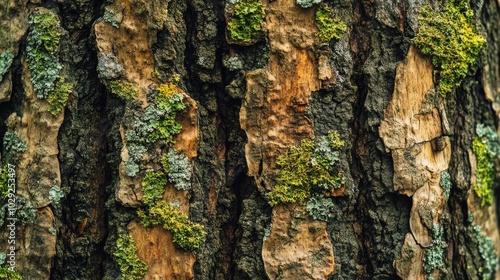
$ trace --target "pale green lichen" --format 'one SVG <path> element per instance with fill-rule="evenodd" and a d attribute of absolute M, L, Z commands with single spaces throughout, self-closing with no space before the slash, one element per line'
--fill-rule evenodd
<path fill-rule="evenodd" d="M 4 136 L 3 141 L 3 146 L 5 150 L 20 153 L 24 152 L 27 148 L 27 143 L 23 140 L 14 132 L 7 131 Z"/>
<path fill-rule="evenodd" d="M 49 200 L 50 200 L 57 204 L 60 203 L 61 199 L 63 199 L 65 195 L 61 188 L 57 187 L 59 186 L 54 185 L 49 191 Z"/>
<path fill-rule="evenodd" d="M 444 255 L 444 250 L 447 246 L 445 242 L 442 240 L 443 232 L 443 228 L 437 224 L 433 224 L 430 234 L 432 238 L 432 245 L 425 249 L 423 261 L 425 273 L 430 274 L 436 269 L 440 269 L 444 267 L 444 260 L 443 253 Z"/>
<path fill-rule="evenodd" d="M 159 140 L 164 140 L 166 144 L 172 144 L 174 136 L 181 132 L 182 126 L 175 120 L 177 113 L 186 108 L 183 102 L 183 96 L 172 83 L 161 85 L 155 92 L 154 99 L 154 103 L 146 107 L 142 116 L 135 118 L 130 128 L 126 133 L 126 138 L 129 149 L 129 153 L 134 160 L 147 150 L 143 145 L 153 143 Z"/>
<path fill-rule="evenodd" d="M 479 225 L 475 225 L 477 226 L 472 226 L 472 232 L 475 236 L 478 243 L 478 249 L 482 262 L 482 266 L 478 270 L 483 280 L 492 279 L 492 274 L 496 271 L 499 261 L 498 255 L 497 255 L 493 241 L 490 237 L 484 236 L 482 229 Z"/>
<path fill-rule="evenodd" d="M 450 194 L 452 185 L 451 184 L 451 178 L 450 174 L 446 171 L 444 171 L 441 175 L 440 186 L 444 191 L 444 195 L 445 201 L 448 201 Z"/>
<path fill-rule="evenodd" d="M 130 159 L 129 158 L 126 162 L 125 160 L 125 171 L 128 176 L 133 177 L 140 171 L 140 167 L 139 166 L 134 160 Z"/>
<path fill-rule="evenodd" d="M 117 16 L 115 12 L 112 10 L 106 7 L 104 11 L 103 20 L 107 23 L 111 24 L 114 27 L 118 29 L 120 25 L 120 22 L 118 22 Z"/>
<path fill-rule="evenodd" d="M 54 89 L 62 67 L 58 60 L 59 44 L 61 34 L 61 30 L 59 20 L 54 12 L 46 9 L 36 9 L 31 15 L 29 19 L 29 31 L 27 39 L 26 56 L 29 69 L 31 73 L 31 80 L 36 94 L 38 98 L 43 99 L 47 98 Z"/>
<path fill-rule="evenodd" d="M 121 280 L 136 280 L 143 279 L 149 269 L 146 263 L 138 257 L 137 252 L 137 248 L 135 244 L 133 237 L 126 234 L 120 234 L 116 242 L 116 249 L 113 255 L 115 256 L 121 272 Z"/>
<path fill-rule="evenodd" d="M 31 202 L 23 197 L 16 197 L 16 216 L 19 221 L 24 225 L 33 223 L 35 221 L 36 217 L 36 210 L 33 206 Z"/>
<path fill-rule="evenodd" d="M 0 54 L 0 82 L 2 82 L 3 78 L 3 77 L 5 74 L 9 69 L 13 61 L 14 56 L 10 50 L 7 50 L 1 53 Z"/>
<path fill-rule="evenodd" d="M 171 149 L 168 153 L 162 156 L 162 163 L 170 183 L 174 183 L 175 188 L 179 190 L 189 190 L 191 185 L 190 180 L 191 178 L 192 168 L 187 157 L 182 153 L 177 153 L 175 149 Z"/>
<path fill-rule="evenodd" d="M 326 198 L 322 196 L 318 195 L 314 195 L 316 196 L 312 196 L 307 202 L 306 205 L 306 209 L 308 213 L 313 219 L 322 221 L 326 221 L 332 216 L 330 210 L 333 206 L 334 206 L 332 201 L 331 198 Z"/>
<path fill-rule="evenodd" d="M 492 156 L 496 156 L 500 154 L 500 138 L 496 130 L 494 129 L 490 126 L 486 126 L 483 124 L 478 124 L 476 127 L 476 133 L 479 138 L 488 140 L 484 143 L 488 146 L 488 149 Z"/>
<path fill-rule="evenodd" d="M 418 47 L 423 54 L 430 55 L 438 77 L 439 91 L 442 95 L 445 95 L 453 90 L 454 86 L 458 86 L 466 75 L 469 67 L 473 63 L 486 40 L 477 32 L 473 12 L 470 8 L 467 0 L 450 0 L 447 5 L 439 10 L 434 9 L 430 4 L 424 6 L 420 9 L 418 18 L 419 22 L 419 30 L 417 35 L 412 41 L 414 45 Z"/>
<path fill-rule="evenodd" d="M 322 0 L 296 0 L 296 3 L 303 8 L 307 8 L 311 7 L 315 4 L 317 4 L 321 3 Z"/>

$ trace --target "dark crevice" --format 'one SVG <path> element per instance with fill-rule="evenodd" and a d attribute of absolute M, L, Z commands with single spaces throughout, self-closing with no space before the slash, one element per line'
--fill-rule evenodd
<path fill-rule="evenodd" d="M 61 188 L 66 192 L 66 197 L 61 203 L 61 227 L 58 231 L 57 247 L 51 279 L 102 279 L 104 275 L 104 262 L 106 255 L 104 248 L 108 232 L 108 213 L 104 205 L 109 195 L 106 191 L 106 186 L 112 182 L 112 166 L 108 165 L 105 157 L 109 153 L 107 135 L 111 127 L 109 117 L 106 111 L 106 93 L 97 76 L 97 51 L 93 44 L 92 25 L 103 13 L 100 1 L 69 2 L 59 4 L 62 25 L 70 34 L 71 42 L 63 42 L 65 49 L 61 53 L 63 63 L 69 71 L 74 73 L 75 80 L 70 80 L 74 85 L 74 92 L 65 111 L 65 117 L 58 136 L 59 150 L 59 159 L 62 177 Z"/>
<path fill-rule="evenodd" d="M 358 186 L 359 192 L 356 201 L 355 209 L 364 209 L 357 212 L 356 223 L 363 229 L 368 227 L 364 224 L 368 222 L 365 218 L 368 214 L 366 212 L 368 200 L 369 184 L 362 162 L 362 155 L 365 144 L 365 135 L 366 112 L 364 108 L 367 95 L 367 85 L 364 77 L 362 73 L 364 64 L 368 55 L 367 45 L 364 41 L 368 35 L 364 33 L 368 31 L 365 27 L 368 23 L 365 11 L 359 2 L 355 2 L 355 10 L 359 16 L 351 34 L 351 40 L 365 48 L 354 54 L 354 73 L 351 78 L 351 83 L 357 86 L 356 99 L 353 109 L 355 115 L 352 132 L 353 140 L 353 147 L 351 155 L 352 159 L 351 166 L 352 177 L 358 179 L 354 182 Z M 368 250 L 369 244 L 365 243 L 366 237 L 363 230 L 359 232 L 358 241 L 359 250 L 357 263 L 364 267 L 359 273 L 365 278 L 360 277 L 360 279 L 370 279 L 374 269 L 371 264 Z"/>

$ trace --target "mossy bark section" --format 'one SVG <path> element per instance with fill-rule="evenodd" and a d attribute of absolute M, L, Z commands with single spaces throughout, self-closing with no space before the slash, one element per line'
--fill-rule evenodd
<path fill-rule="evenodd" d="M 292 113 L 301 117 L 299 121 L 290 124 L 290 141 L 276 145 L 280 152 L 304 138 L 325 134 L 332 129 L 338 130 L 346 142 L 341 162 L 346 178 L 345 196 L 332 198 L 334 206 L 324 228 L 335 253 L 335 271 L 327 279 L 391 279 L 417 270 L 423 252 L 411 249 L 422 245 L 412 236 L 407 235 L 412 229 L 410 221 L 416 207 L 410 198 L 394 189 L 397 160 L 411 161 L 428 153 L 403 153 L 397 158 L 387 151 L 379 132 L 386 108 L 394 97 L 397 68 L 408 56 L 411 41 L 418 29 L 417 12 L 425 1 L 336 1 L 327 4 L 346 22 L 347 31 L 340 39 L 310 48 L 298 34 L 314 31 L 313 8 L 303 10 L 287 2 L 293 11 L 293 18 L 276 18 L 272 6 L 284 1 L 261 2 L 271 8 L 268 18 L 276 21 L 267 25 L 266 39 L 249 46 L 228 45 L 225 36 L 224 2 L 218 1 L 187 0 L 183 1 L 101 1 L 85 0 L 49 1 L 10 1 L 0 4 L 0 24 L 0 34 L 12 35 L 0 47 L 0 51 L 11 48 L 16 58 L 0 87 L 4 97 L 0 106 L 0 133 L 2 137 L 7 128 L 5 120 L 14 112 L 25 121 L 34 108 L 25 102 L 27 83 L 22 59 L 26 44 L 24 39 L 29 11 L 38 6 L 54 9 L 67 33 L 61 42 L 61 60 L 70 81 L 75 84 L 74 93 L 69 99 L 59 131 L 52 131 L 51 145 L 42 143 L 40 149 L 52 149 L 51 157 L 58 160 L 60 172 L 60 185 L 66 195 L 59 206 L 46 205 L 44 190 L 34 195 L 33 203 L 40 204 L 35 224 L 21 229 L 34 247 L 18 264 L 26 270 L 24 277 L 43 279 L 117 279 L 121 272 L 112 257 L 117 236 L 128 230 L 128 225 L 137 219 L 134 208 L 126 207 L 116 199 L 123 142 L 119 132 L 126 105 L 117 97 L 109 95 L 97 75 L 97 54 L 101 51 L 114 53 L 124 68 L 123 79 L 144 90 L 177 74 L 181 79 L 179 87 L 196 102 L 199 116 L 199 141 L 194 162 L 193 188 L 188 199 L 190 220 L 204 224 L 208 240 L 190 261 L 179 266 L 171 261 L 169 265 L 178 277 L 202 279 L 267 279 L 270 270 L 265 268 L 262 254 L 264 239 L 271 229 L 272 211 L 263 194 L 272 186 L 252 177 L 267 164 L 273 164 L 272 157 L 262 161 L 262 165 L 247 164 L 245 156 L 260 157 L 258 148 L 245 153 L 245 144 L 254 141 L 240 126 L 240 109 L 245 102 L 248 89 L 255 85 L 265 89 L 260 100 L 266 100 L 270 80 L 264 70 L 286 73 L 273 78 L 289 91 L 282 104 L 293 100 Z M 497 223 L 491 219 L 497 211 L 496 205 L 481 209 L 470 197 L 474 171 L 474 159 L 469 153 L 477 122 L 497 128 L 500 109 L 498 57 L 500 53 L 500 8 L 497 0 L 469 1 L 477 19 L 479 30 L 487 39 L 485 46 L 460 87 L 446 97 L 445 107 L 438 107 L 439 116 L 446 115 L 451 124 L 432 137 L 415 140 L 425 142 L 437 135 L 449 135 L 451 192 L 438 221 L 444 228 L 443 240 L 449 245 L 445 250 L 443 276 L 455 279 L 478 279 L 483 265 L 475 235 L 469 230 L 468 213 L 476 212 L 474 223 L 482 225 L 484 234 L 496 239 Z M 100 20 L 106 6 L 110 6 L 124 22 L 118 29 Z M 277 60 L 277 53 L 285 51 L 279 40 L 300 45 L 293 60 L 287 54 Z M 31 177 L 49 178 L 47 169 L 39 170 L 31 166 Z M 134 43 L 140 43 L 135 54 L 118 53 Z M 315 83 L 301 82 L 304 73 L 316 73 Z M 278 38 L 278 29 L 302 25 Z M 31 118 L 36 129 L 42 129 L 42 118 Z M 429 214 L 419 211 L 419 220 L 429 222 Z M 140 249 L 145 259 L 149 242 L 143 242 Z M 168 238 L 168 232 L 155 228 L 161 238 Z M 118 50 L 102 42 L 117 41 Z M 47 232 L 52 225 L 57 231 L 55 237 Z M 261 116 L 255 116 L 256 122 L 267 120 Z M 33 163 L 42 164 L 42 159 L 33 158 Z M 168 192 L 165 199 L 179 196 Z M 266 129 L 263 134 L 272 134 L 274 130 Z M 436 8 L 442 1 L 431 1 Z M 300 23 L 289 22 L 299 16 Z M 130 230 L 138 236 L 144 231 Z"/>

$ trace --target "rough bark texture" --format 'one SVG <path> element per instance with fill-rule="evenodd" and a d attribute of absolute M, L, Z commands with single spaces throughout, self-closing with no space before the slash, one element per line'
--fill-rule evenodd
<path fill-rule="evenodd" d="M 459 87 L 445 97 L 438 94 L 436 70 L 430 57 L 422 54 L 411 42 L 419 30 L 418 12 L 427 0 L 327 1 L 323 2 L 346 24 L 346 30 L 327 43 L 318 39 L 315 19 L 318 3 L 304 9 L 293 0 L 260 1 L 266 11 L 260 30 L 250 41 L 236 41 L 229 32 L 229 21 L 235 17 L 236 1 L 170 0 L 2 0 L 0 7 L 0 54 L 10 50 L 15 57 L 0 80 L 0 107 L 1 165 L 15 164 L 19 212 L 28 216 L 16 223 L 16 268 L 24 279 L 119 279 L 123 277 L 116 252 L 119 235 L 130 235 L 135 241 L 136 255 L 149 266 L 145 279 L 500 279 L 500 273 L 488 273 L 484 237 L 491 239 L 496 256 L 500 253 L 497 204 L 500 158 L 494 158 L 493 204 L 484 206 L 474 191 L 480 160 L 472 147 L 479 123 L 497 130 L 500 113 L 500 0 L 469 1 L 478 30 L 487 41 Z M 270 207 L 267 196 L 274 189 L 281 168 L 275 160 L 304 139 L 318 139 L 335 129 L 345 143 L 338 155 L 344 181 L 341 189 L 326 197 L 334 204 L 324 211 L 328 213 L 328 221 L 314 220 L 303 202 Z M 146 209 L 143 180 L 147 172 L 162 170 L 162 155 L 174 149 L 185 155 L 192 168 L 190 190 L 178 190 L 171 181 L 165 184 L 162 200 L 178 205 L 191 222 L 202 224 L 207 235 L 201 247 L 189 252 L 175 244 L 174 231 L 157 226 L 143 226 L 136 211 Z M 30 15 L 45 10 L 57 16 L 59 39 L 56 58 L 61 67 L 59 76 L 73 86 L 63 111 L 56 117 L 48 111 L 48 101 L 37 97 L 29 64 Z M 129 164 L 134 152 L 127 134 L 155 101 L 152 96 L 161 85 L 170 84 L 183 98 L 184 109 L 175 116 L 182 129 L 173 139 L 175 144 L 152 140 L 146 144 L 135 175 L 130 175 Z M 130 101 L 113 93 L 112 82 L 133 86 L 138 95 Z M 25 151 L 13 151 L 3 137 L 14 133 L 27 144 Z M 7 242 L 10 231 L 3 223 L 0 253 L 10 252 Z M 450 175 L 450 195 L 441 184 L 445 173 Z M 428 265 L 430 251 L 437 250 L 438 264 Z M 442 1 L 429 1 L 434 8 L 443 7 Z M 54 189 L 64 192 L 63 198 L 54 197 Z"/>

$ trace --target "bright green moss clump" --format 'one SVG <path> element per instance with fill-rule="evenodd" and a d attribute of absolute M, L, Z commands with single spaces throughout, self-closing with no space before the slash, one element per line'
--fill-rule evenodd
<path fill-rule="evenodd" d="M 143 203 L 150 207 L 158 200 L 162 199 L 167 183 L 166 177 L 163 172 L 159 172 L 149 171 L 145 175 L 142 181 Z"/>
<path fill-rule="evenodd" d="M 286 154 L 278 157 L 276 162 L 281 169 L 276 180 L 276 184 L 272 191 L 268 194 L 269 203 L 272 207 L 278 204 L 288 203 L 303 202 L 310 197 L 313 191 L 321 194 L 330 189 L 335 188 L 339 188 L 343 183 L 343 175 L 334 166 L 339 160 L 339 150 L 344 144 L 339 138 L 337 132 L 332 132 L 326 137 L 319 137 L 318 142 L 315 144 L 313 140 L 307 139 L 302 140 L 300 146 L 296 147 L 291 147 Z"/>
<path fill-rule="evenodd" d="M 138 211 L 139 218 L 141 218 L 141 222 L 145 227 L 159 225 L 168 230 L 173 233 L 173 242 L 182 249 L 189 250 L 194 250 L 199 248 L 204 243 L 206 234 L 202 225 L 189 221 L 188 216 L 180 211 L 180 210 L 164 201 L 158 201 L 153 207 L 149 208 L 146 212 L 142 211 Z"/>
<path fill-rule="evenodd" d="M 4 265 L 5 266 L 0 266 L 0 279 L 3 280 L 22 280 L 22 278 L 19 272 L 10 270 L 9 267 Z"/>
<path fill-rule="evenodd" d="M 2 200 L 8 197 L 9 193 L 9 190 L 8 181 L 10 177 L 8 171 L 8 166 L 6 165 L 1 169 L 0 174 L 0 200 Z"/>
<path fill-rule="evenodd" d="M 53 115 L 57 117 L 66 105 L 69 95 L 73 90 L 73 84 L 65 83 L 64 78 L 60 78 L 56 85 L 55 89 L 48 95 L 47 101 L 49 104 L 48 111 Z"/>
<path fill-rule="evenodd" d="M 436 68 L 439 79 L 440 94 L 445 95 L 451 92 L 454 86 L 458 86 L 466 75 L 469 67 L 474 61 L 485 41 L 483 37 L 477 33 L 475 24 L 473 11 L 468 7 L 468 1 L 464 0 L 450 0 L 446 6 L 439 12 L 429 5 L 422 7 L 419 13 L 419 31 L 417 35 L 413 40 L 413 44 L 419 48 L 423 54 L 431 55 L 433 64 Z"/>
<path fill-rule="evenodd" d="M 29 22 L 30 27 L 27 39 L 27 44 L 26 53 L 28 65 L 31 73 L 31 80 L 36 94 L 38 98 L 43 99 L 47 98 L 54 89 L 61 69 L 62 68 L 58 60 L 59 43 L 61 35 L 60 24 L 56 14 L 49 10 L 45 9 L 37 9 L 30 15 Z"/>
<path fill-rule="evenodd" d="M 129 84 L 122 83 L 122 82 L 118 80 L 115 80 L 110 82 L 109 86 L 112 93 L 126 100 L 133 100 L 137 97 L 138 91 L 136 88 Z"/>
<path fill-rule="evenodd" d="M 340 18 L 332 16 L 332 9 L 327 6 L 320 6 L 316 12 L 315 19 L 315 23 L 318 30 L 317 36 L 320 40 L 324 42 L 328 42 L 333 39 L 339 39 L 346 30 L 346 25 Z"/>
<path fill-rule="evenodd" d="M 264 7 L 261 3 L 256 1 L 244 2 L 243 1 L 236 4 L 234 8 L 234 12 L 231 19 L 228 23 L 228 29 L 233 40 L 248 42 L 252 40 L 261 30 L 265 15 L 265 11 Z"/>
<path fill-rule="evenodd" d="M 121 272 L 121 279 L 126 280 L 138 280 L 143 278 L 147 272 L 148 268 L 147 264 L 143 261 L 137 256 L 137 248 L 134 239 L 130 236 L 125 234 L 121 234 L 118 238 L 116 244 L 116 250 L 114 253 Z"/>
<path fill-rule="evenodd" d="M 484 144 L 478 136 L 473 139 L 472 147 L 477 160 L 476 179 L 476 185 L 474 186 L 474 190 L 476 194 L 481 200 L 481 206 L 490 205 L 493 200 L 493 196 L 491 187 L 494 181 L 494 176 L 493 169 L 494 167 L 493 160 L 485 143 Z"/>

